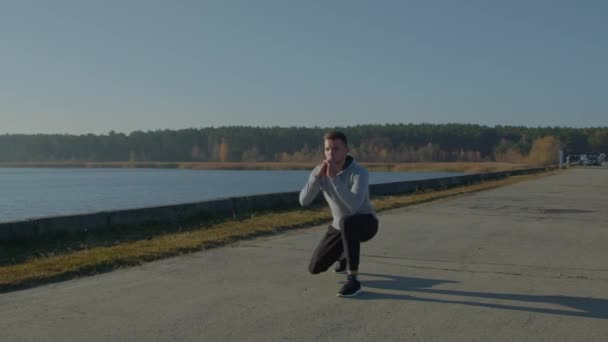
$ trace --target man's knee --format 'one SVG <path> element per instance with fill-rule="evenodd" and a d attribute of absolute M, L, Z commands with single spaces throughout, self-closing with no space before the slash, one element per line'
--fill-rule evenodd
<path fill-rule="evenodd" d="M 312 261 L 311 262 L 309 265 L 309 272 L 312 274 L 318 274 L 327 271 L 327 270 L 329 267 L 329 265 L 325 265 L 321 263 Z"/>

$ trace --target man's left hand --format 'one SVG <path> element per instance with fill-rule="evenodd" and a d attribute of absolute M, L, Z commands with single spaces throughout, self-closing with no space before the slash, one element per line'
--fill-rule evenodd
<path fill-rule="evenodd" d="M 327 161 L 327 176 L 331 178 L 335 177 L 339 171 L 338 167 L 336 163 L 331 161 Z"/>

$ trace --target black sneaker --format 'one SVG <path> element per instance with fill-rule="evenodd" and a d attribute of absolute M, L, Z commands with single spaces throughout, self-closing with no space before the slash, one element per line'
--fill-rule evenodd
<path fill-rule="evenodd" d="M 347 280 L 347 281 L 339 291 L 337 295 L 337 296 L 342 297 L 353 297 L 357 295 L 361 292 L 361 286 L 359 281 L 355 278 L 350 278 L 350 276 Z"/>
<path fill-rule="evenodd" d="M 339 260 L 335 267 L 333 272 L 336 273 L 345 273 L 346 271 L 347 263 L 346 259 L 341 259 L 343 260 Z"/>

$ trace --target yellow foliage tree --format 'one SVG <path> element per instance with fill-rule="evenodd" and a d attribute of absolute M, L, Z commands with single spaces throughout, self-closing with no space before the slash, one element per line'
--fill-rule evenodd
<path fill-rule="evenodd" d="M 546 166 L 558 163 L 560 144 L 561 145 L 559 140 L 553 136 L 546 136 L 541 138 L 536 139 L 533 143 L 527 159 L 529 164 Z"/>
<path fill-rule="evenodd" d="M 220 145 L 219 157 L 221 162 L 224 162 L 228 160 L 229 150 L 229 145 L 226 139 L 222 138 L 222 141 Z"/>

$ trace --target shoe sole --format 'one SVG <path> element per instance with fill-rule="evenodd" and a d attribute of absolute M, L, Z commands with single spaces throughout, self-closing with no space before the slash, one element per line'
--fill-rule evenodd
<path fill-rule="evenodd" d="M 362 291 L 361 287 L 360 289 L 359 289 L 355 292 L 351 294 L 346 295 L 342 294 L 339 294 L 339 292 L 336 296 L 344 298 L 354 297 L 361 293 Z"/>

